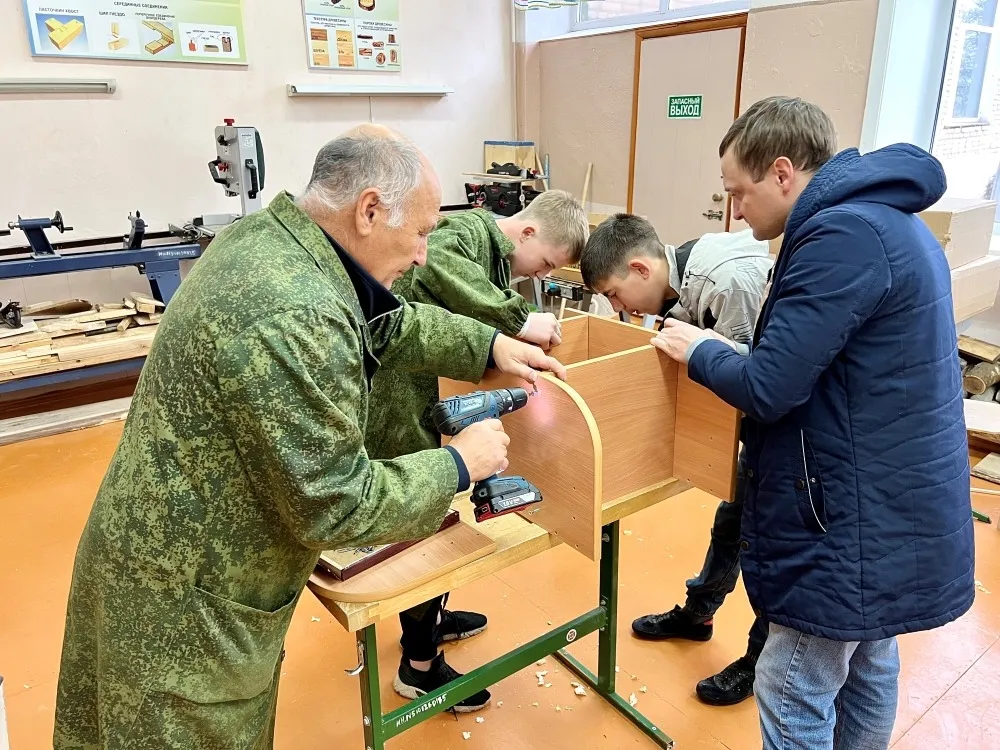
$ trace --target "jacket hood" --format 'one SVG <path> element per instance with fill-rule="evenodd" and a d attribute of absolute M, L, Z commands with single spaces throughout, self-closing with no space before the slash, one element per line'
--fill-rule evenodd
<path fill-rule="evenodd" d="M 918 213 L 932 206 L 944 195 L 946 188 L 946 177 L 941 163 L 929 153 L 911 144 L 895 144 L 864 155 L 855 148 L 843 150 L 820 169 L 798 199 L 787 222 L 785 235 L 790 235 L 808 219 L 823 209 L 848 202 L 886 205 L 905 213 Z"/>

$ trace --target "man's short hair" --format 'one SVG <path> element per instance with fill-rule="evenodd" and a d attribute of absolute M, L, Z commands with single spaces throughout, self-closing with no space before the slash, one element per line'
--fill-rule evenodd
<path fill-rule="evenodd" d="M 756 181 L 760 181 L 774 162 L 782 156 L 788 158 L 796 169 L 808 172 L 815 172 L 834 156 L 837 150 L 836 132 L 832 120 L 821 108 L 800 98 L 776 96 L 757 101 L 734 122 L 720 144 L 719 151 L 720 158 L 731 149 L 738 165 Z"/>
<path fill-rule="evenodd" d="M 540 239 L 552 246 L 568 248 L 571 263 L 577 263 L 589 237 L 589 221 L 582 204 L 569 193 L 561 190 L 547 190 L 534 198 L 530 204 L 516 216 L 521 219 L 537 222 Z"/>
<path fill-rule="evenodd" d="M 629 262 L 633 257 L 642 256 L 654 258 L 663 257 L 664 247 L 651 223 L 647 220 L 633 214 L 617 213 L 600 224 L 591 234 L 580 260 L 580 268 L 584 283 L 590 290 L 613 275 L 621 277 L 627 275 Z"/>

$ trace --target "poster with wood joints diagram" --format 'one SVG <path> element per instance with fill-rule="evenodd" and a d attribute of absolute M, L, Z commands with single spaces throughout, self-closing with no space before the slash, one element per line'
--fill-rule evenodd
<path fill-rule="evenodd" d="M 243 15 L 243 0 L 23 0 L 24 12 L 32 54 L 38 56 L 135 60 L 154 62 L 182 62 L 245 65 L 247 61 Z"/>
<path fill-rule="evenodd" d="M 399 29 L 399 0 L 303 0 L 303 7 L 309 67 L 313 69 L 400 72 L 402 65 Z"/>

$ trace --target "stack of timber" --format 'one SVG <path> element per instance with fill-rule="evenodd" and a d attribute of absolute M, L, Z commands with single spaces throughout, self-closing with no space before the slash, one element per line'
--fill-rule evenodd
<path fill-rule="evenodd" d="M 145 356 L 149 350 L 161 319 L 164 304 L 146 295 L 134 292 L 121 302 L 93 304 L 83 300 L 38 303 L 22 309 L 22 326 L 17 329 L 0 328 L 0 383 L 21 378 Z"/>

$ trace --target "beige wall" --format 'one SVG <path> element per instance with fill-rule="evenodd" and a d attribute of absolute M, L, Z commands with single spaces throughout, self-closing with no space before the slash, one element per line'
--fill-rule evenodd
<path fill-rule="evenodd" d="M 591 194 L 592 211 L 625 206 L 627 200 L 634 69 L 635 32 L 624 31 L 552 40 L 521 49 L 518 107 L 524 102 L 528 110 L 518 112 L 520 136 L 538 141 L 540 152 L 550 154 L 553 186 L 581 194 L 587 162 L 594 163 Z M 878 0 L 813 1 L 764 7 L 749 12 L 741 96 L 742 110 L 760 98 L 776 94 L 800 95 L 822 105 L 834 119 L 842 147 L 858 146 L 864 117 Z"/>
<path fill-rule="evenodd" d="M 631 131 L 635 37 L 634 32 L 620 32 L 544 42 L 538 45 L 540 108 L 538 140 L 541 152 L 550 154 L 551 187 L 566 189 L 579 196 L 582 191 L 588 163 L 594 163 L 590 196 L 592 203 L 622 208 L 626 205 L 628 186 L 628 169 Z"/>
<path fill-rule="evenodd" d="M 65 238 L 126 233 L 128 213 L 139 209 L 155 230 L 187 221 L 196 214 L 239 211 L 239 199 L 227 199 L 210 178 L 206 164 L 215 156 L 214 129 L 226 116 L 261 130 L 266 159 L 265 202 L 283 188 L 298 192 L 308 179 L 316 150 L 335 134 L 369 118 L 402 129 L 424 148 L 441 176 L 445 202 L 465 201 L 462 172 L 482 169 L 483 140 L 513 138 L 514 73 L 511 0 L 423 0 L 401 3 L 403 70 L 401 74 L 318 73 L 307 70 L 305 33 L 301 2 L 245 2 L 244 7 L 249 67 L 41 59 L 30 55 L 21 1 L 0 3 L 0 77 L 114 77 L 119 91 L 111 97 L 4 97 L 0 103 L 0 225 L 21 216 L 50 216 L 58 208 L 76 231 Z M 24 302 L 81 295 L 113 299 L 142 283 L 131 268 L 117 274 L 101 271 L 0 283 L 0 298 L 11 296 Z M 456 91 L 443 99 L 385 97 L 367 98 L 287 98 L 287 82 L 357 84 L 444 84 Z M 24 243 L 21 237 L 0 238 L 0 246 Z"/>
<path fill-rule="evenodd" d="M 741 110 L 745 110 L 755 101 L 773 95 L 801 96 L 821 106 L 832 118 L 837 128 L 840 148 L 859 145 L 864 115 L 875 31 L 878 0 L 836 0 L 828 3 L 810 3 L 763 8 L 751 11 L 749 16 L 742 83 Z"/>

